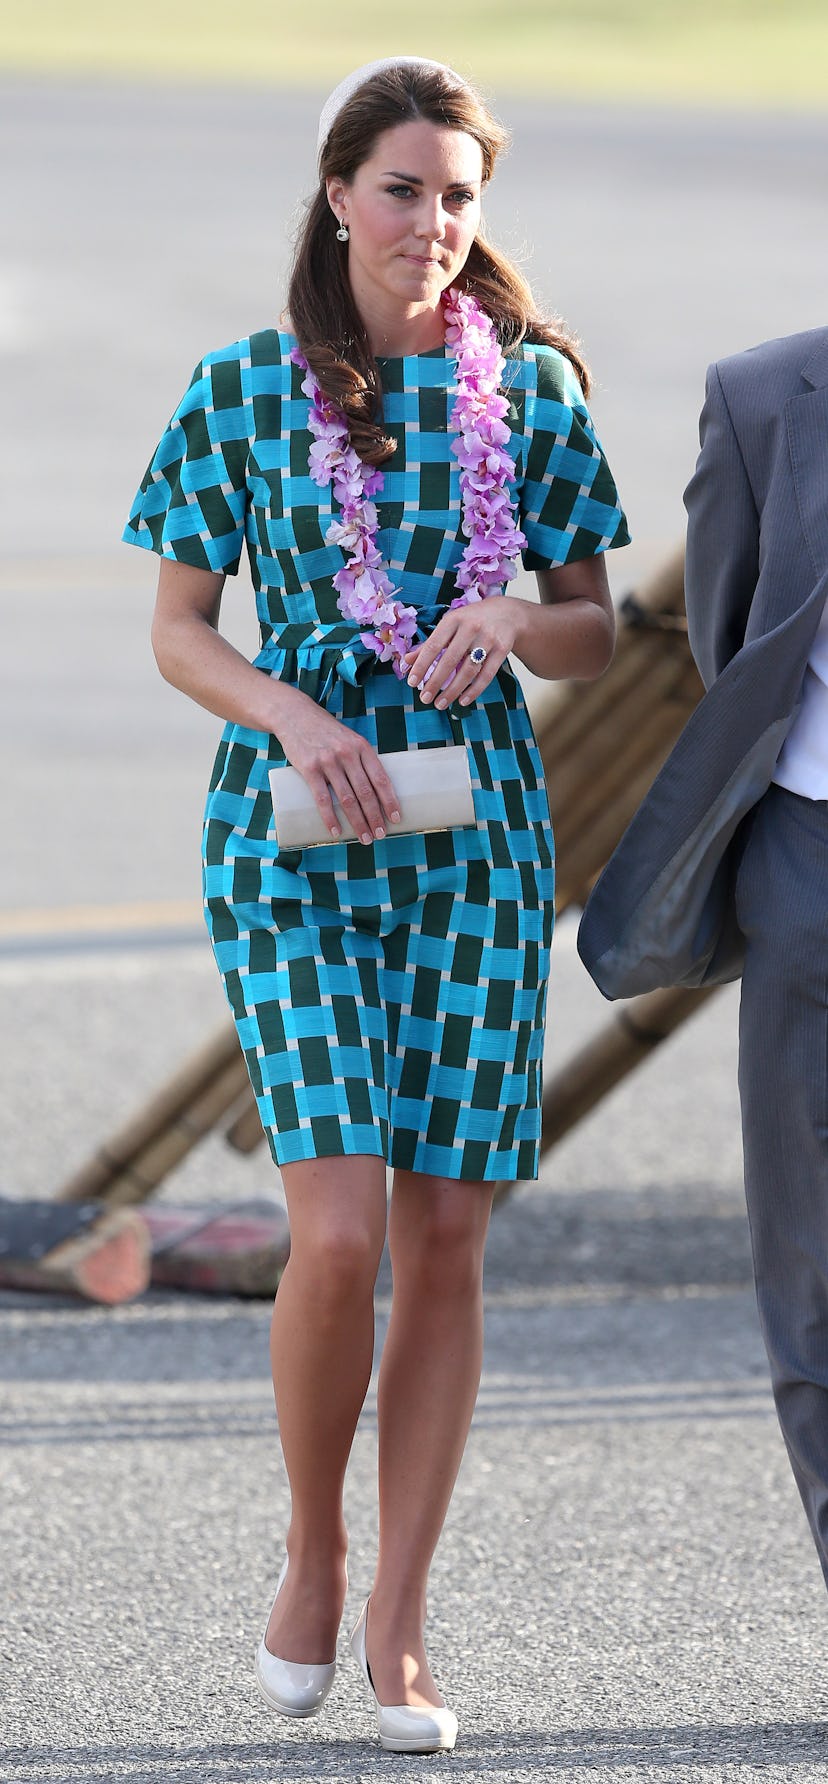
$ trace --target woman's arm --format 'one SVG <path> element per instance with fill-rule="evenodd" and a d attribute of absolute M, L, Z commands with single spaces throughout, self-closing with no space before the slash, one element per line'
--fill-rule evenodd
<path fill-rule="evenodd" d="M 540 611 L 533 603 L 521 602 L 526 611 L 524 628 L 513 646 L 515 654 L 534 674 L 547 679 L 596 679 L 606 670 L 613 656 L 616 630 L 614 611 L 607 578 L 604 553 L 571 564 L 536 572 L 541 599 Z"/>
<path fill-rule="evenodd" d="M 227 721 L 280 736 L 280 726 L 288 715 L 290 690 L 259 671 L 217 631 L 225 577 L 165 558 L 161 561 L 151 638 L 157 665 L 164 678 L 199 704 Z"/>
<path fill-rule="evenodd" d="M 166 559 L 161 561 L 151 643 L 162 676 L 206 709 L 233 723 L 277 737 L 287 757 L 307 781 L 325 823 L 334 837 L 340 834 L 331 797 L 332 790 L 361 840 L 368 843 L 399 818 L 397 799 L 389 779 L 372 747 L 300 690 L 256 668 L 217 631 L 224 577 Z"/>
<path fill-rule="evenodd" d="M 466 706 L 481 695 L 509 654 L 515 654 L 534 674 L 547 679 L 597 679 L 609 665 L 614 649 L 615 621 L 603 554 L 537 573 L 541 605 L 515 596 L 491 596 L 481 603 L 449 610 L 426 642 L 407 654 L 410 684 L 419 685 L 442 650 L 439 665 L 420 695 L 442 709 L 454 700 Z M 487 651 L 486 660 L 478 672 L 470 662 L 468 652 L 479 644 Z"/>

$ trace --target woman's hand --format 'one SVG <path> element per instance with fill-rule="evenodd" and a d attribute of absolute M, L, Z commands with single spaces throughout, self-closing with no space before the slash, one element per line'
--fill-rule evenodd
<path fill-rule="evenodd" d="M 399 799 L 374 747 L 298 690 L 291 690 L 295 695 L 277 733 L 289 760 L 307 783 L 323 820 L 334 839 L 342 834 L 332 798 L 333 794 L 362 843 L 367 844 L 386 835 L 387 826 L 400 821 Z"/>
<path fill-rule="evenodd" d="M 443 709 L 455 700 L 462 708 L 479 698 L 511 652 L 537 676 L 548 679 L 595 679 L 603 673 L 614 654 L 615 620 L 603 553 L 593 557 L 537 572 L 540 604 L 517 596 L 492 596 L 466 607 L 448 609 L 427 641 L 406 653 L 409 685 L 418 687 L 423 700 Z M 468 654 L 479 645 L 487 652 L 482 664 L 475 666 Z"/>
<path fill-rule="evenodd" d="M 406 653 L 409 686 L 418 687 L 423 703 L 432 702 L 441 711 L 456 700 L 462 707 L 474 702 L 491 682 L 515 645 L 523 622 L 519 610 L 524 604 L 514 597 L 491 596 L 469 606 L 448 609 L 426 641 Z M 471 662 L 470 652 L 479 647 L 487 653 L 481 664 Z"/>
<path fill-rule="evenodd" d="M 253 666 L 217 631 L 224 577 L 169 560 L 161 561 L 152 636 L 158 666 L 165 678 L 207 709 L 238 725 L 277 736 L 287 757 L 308 784 L 324 822 L 334 839 L 341 834 L 332 799 L 334 793 L 363 844 L 386 835 L 386 824 L 400 821 L 397 796 L 374 748 L 298 689 Z"/>

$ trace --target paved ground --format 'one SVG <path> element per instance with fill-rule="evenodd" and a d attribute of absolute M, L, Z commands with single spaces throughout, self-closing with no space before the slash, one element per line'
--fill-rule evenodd
<path fill-rule="evenodd" d="M 453 1770 L 465 1778 L 591 1780 L 812 1779 L 828 1764 L 822 1587 L 773 1415 L 754 1309 L 740 1190 L 734 1085 L 734 993 L 725 992 L 552 1156 L 539 1189 L 523 1188 L 494 1218 L 487 1272 L 487 1361 L 473 1431 L 432 1582 L 431 1646 L 436 1669 L 463 1722 Z M 267 1307 L 157 1295 L 109 1313 L 0 1295 L 0 1374 L 2 1378 L 4 1615 L 1 1779 L 25 1781 L 249 1781 L 430 1775 L 448 1762 L 382 1758 L 347 1649 L 326 1715 L 303 1730 L 269 1717 L 251 1685 L 251 1655 L 273 1586 L 286 1510 L 267 1372 Z M 106 1123 L 108 1102 L 123 1108 L 218 1016 L 211 968 L 199 948 L 6 960 L 0 968 L 10 1150 L 20 1190 L 50 1188 Z M 371 1578 L 376 1423 L 372 1394 L 360 1425 L 349 1478 L 352 1617 Z M 217 1141 L 195 1154 L 174 1185 L 176 1197 L 258 1194 L 270 1177 L 264 1155 L 241 1164 Z M 552 1063 L 604 1016 L 588 996 L 563 924 L 553 989 Z M 381 1335 L 389 1301 L 385 1269 L 377 1309 Z"/>
<path fill-rule="evenodd" d="M 326 1715 L 303 1730 L 271 1718 L 255 1697 L 249 1663 L 272 1590 L 286 1508 L 266 1366 L 267 1308 L 158 1295 L 114 1313 L 0 1295 L 3 1608 L 0 1635 L 0 1780 L 209 1784 L 440 1775 L 509 1780 L 812 1780 L 827 1764 L 824 1594 L 772 1412 L 750 1286 L 734 1094 L 736 994 L 725 991 L 550 1158 L 539 1187 L 522 1189 L 494 1219 L 487 1276 L 487 1355 L 479 1409 L 432 1583 L 431 1644 L 436 1670 L 462 1720 L 453 1760 L 381 1757 L 347 1650 Z M 198 809 L 216 729 L 154 676 L 145 633 L 151 567 L 114 543 L 151 443 L 200 350 L 270 318 L 284 256 L 282 221 L 296 197 L 313 98 L 9 84 L 0 92 L 0 137 L 13 154 L 0 277 L 5 422 L 0 462 L 6 552 L 0 573 L 3 874 L 0 917 L 0 1038 L 5 1189 L 48 1195 L 104 1132 L 223 1018 L 223 1004 L 196 918 Z M 751 340 L 825 320 L 824 122 L 567 108 L 513 107 L 516 149 L 490 204 L 490 228 L 513 245 L 534 237 L 533 275 L 582 328 L 601 379 L 596 407 L 639 541 L 614 568 L 620 589 L 677 535 L 706 360 Z M 609 1014 L 579 968 L 566 922 L 557 945 L 548 1058 L 552 1066 Z M 239 1162 L 217 1141 L 195 1153 L 166 1193 L 187 1199 L 256 1195 L 271 1178 L 265 1156 Z M 349 1487 L 352 1614 L 371 1577 L 375 1411 L 370 1399 L 357 1438 Z M 8 912 L 50 906 L 50 931 L 21 942 Z M 97 920 L 81 943 L 65 908 L 113 906 L 114 932 Z M 243 587 L 229 601 L 231 629 L 250 639 Z M 377 1309 L 381 1334 L 390 1286 L 384 1271 Z"/>

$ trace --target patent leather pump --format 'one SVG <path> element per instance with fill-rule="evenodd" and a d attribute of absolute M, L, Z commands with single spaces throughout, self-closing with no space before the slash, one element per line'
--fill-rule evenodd
<path fill-rule="evenodd" d="M 366 1601 L 350 1637 L 350 1646 L 360 1668 L 370 1696 L 376 1708 L 380 1744 L 386 1750 L 396 1752 L 428 1753 L 453 1750 L 458 1730 L 457 1717 L 447 1706 L 420 1708 L 407 1705 L 388 1706 L 380 1704 L 376 1696 L 367 1660 L 366 1637 L 368 1602 Z"/>
<path fill-rule="evenodd" d="M 289 1661 L 272 1654 L 267 1648 L 263 1636 L 256 1655 L 255 1670 L 259 1690 L 270 1707 L 287 1716 L 298 1718 L 310 1718 L 320 1710 L 331 1687 L 335 1672 L 335 1660 L 327 1664 L 314 1664 Z M 288 1559 L 286 1558 L 279 1577 L 274 1604 L 284 1583 L 288 1568 Z"/>

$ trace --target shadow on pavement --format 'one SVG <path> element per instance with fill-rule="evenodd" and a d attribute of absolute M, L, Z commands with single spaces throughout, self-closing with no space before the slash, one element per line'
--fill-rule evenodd
<path fill-rule="evenodd" d="M 531 1731 L 466 1735 L 448 1762 L 452 1772 L 480 1777 L 491 1771 L 552 1773 L 649 1766 L 683 1773 L 746 1764 L 786 1767 L 785 1777 L 793 1777 L 792 1767 L 824 1767 L 828 1756 L 828 1725 L 808 1722 L 746 1723 L 708 1726 L 687 1724 L 665 1727 L 572 1729 L 539 1736 Z M 208 1744 L 180 1748 L 169 1744 L 139 1744 L 126 1754 L 121 1746 L 87 1747 L 73 1751 L 28 1747 L 6 1753 L 6 1776 L 20 1784 L 59 1776 L 67 1784 L 99 1778 L 126 1780 L 126 1784 L 157 1784 L 165 1778 L 181 1784 L 203 1784 L 207 1776 L 217 1784 L 249 1784 L 277 1776 L 287 1784 L 302 1784 L 307 1777 L 348 1778 L 388 1770 L 388 1758 L 374 1742 L 294 1738 L 288 1730 L 277 1742 Z M 437 1759 L 425 1761 L 432 1776 Z"/>
<path fill-rule="evenodd" d="M 748 1229 L 741 1188 L 725 1197 L 706 1183 L 687 1182 L 632 1191 L 593 1189 L 568 1193 L 518 1188 L 511 1200 L 493 1215 L 487 1249 L 486 1287 L 508 1280 L 521 1286 L 568 1285 L 619 1286 L 655 1288 L 747 1285 L 752 1282 Z"/>

